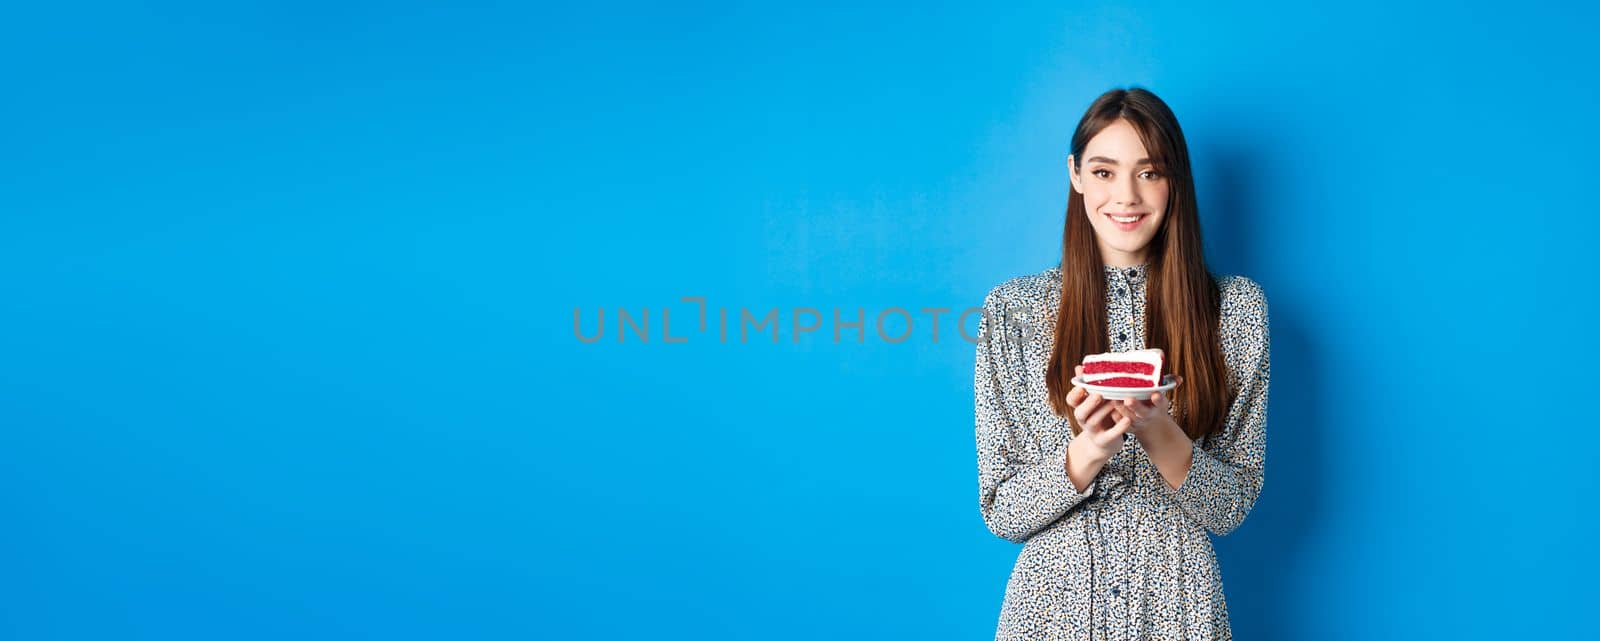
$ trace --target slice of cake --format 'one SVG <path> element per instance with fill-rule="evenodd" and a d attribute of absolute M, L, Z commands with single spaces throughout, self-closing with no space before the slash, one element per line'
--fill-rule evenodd
<path fill-rule="evenodd" d="M 1160 386 L 1164 362 L 1164 354 L 1160 348 L 1122 352 L 1114 352 L 1089 355 L 1083 359 L 1082 379 L 1087 384 L 1111 387 L 1146 388 Z"/>

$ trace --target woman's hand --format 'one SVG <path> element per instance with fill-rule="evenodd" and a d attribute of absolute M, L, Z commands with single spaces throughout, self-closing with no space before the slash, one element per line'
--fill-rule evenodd
<path fill-rule="evenodd" d="M 1136 436 L 1170 487 L 1175 490 L 1181 487 L 1191 467 L 1193 442 L 1171 416 L 1169 400 L 1164 394 L 1155 391 L 1148 400 L 1127 399 L 1113 404 L 1119 421 L 1127 422 L 1130 426 L 1130 432 Z M 1179 375 L 1176 379 L 1180 385 L 1183 379 Z"/>
<path fill-rule="evenodd" d="M 1159 392 L 1154 392 L 1148 400 L 1127 399 L 1113 402 L 1116 417 L 1120 420 L 1125 420 L 1130 423 L 1129 432 L 1142 439 L 1148 436 L 1163 436 L 1172 429 L 1179 429 L 1171 417 L 1169 399 Z M 1177 385 L 1182 383 L 1182 375 L 1176 375 Z"/>
<path fill-rule="evenodd" d="M 1121 449 L 1125 440 L 1124 435 L 1132 425 L 1131 420 L 1125 419 L 1118 411 L 1119 402 L 1107 401 L 1098 393 L 1090 393 L 1080 386 L 1074 385 L 1066 397 L 1067 404 L 1073 408 L 1074 416 L 1082 430 L 1069 444 L 1069 458 L 1094 468 L 1094 472 Z M 1079 365 L 1075 367 L 1075 373 L 1081 377 L 1083 368 Z"/>

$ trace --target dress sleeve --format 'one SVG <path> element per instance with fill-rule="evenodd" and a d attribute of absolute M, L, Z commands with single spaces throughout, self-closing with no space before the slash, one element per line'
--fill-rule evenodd
<path fill-rule="evenodd" d="M 1056 520 L 1095 491 L 1093 482 L 1080 494 L 1066 473 L 1066 448 L 1044 456 L 1029 454 L 1037 451 L 1037 441 L 1024 421 L 1023 401 L 1024 381 L 1020 376 L 1021 348 L 1025 328 L 1005 316 L 1005 302 L 997 288 L 985 298 L 977 341 L 974 386 L 980 512 L 990 532 L 1009 541 L 1021 543 Z"/>
<path fill-rule="evenodd" d="M 1266 300 L 1260 285 L 1240 276 L 1237 301 L 1224 310 L 1223 339 L 1239 351 L 1237 373 L 1241 388 L 1229 408 L 1223 430 L 1192 443 L 1192 463 L 1186 478 L 1176 490 L 1163 483 L 1168 495 L 1192 518 L 1217 535 L 1226 535 L 1240 525 L 1255 504 L 1264 483 L 1265 432 L 1270 372 L 1270 341 Z"/>

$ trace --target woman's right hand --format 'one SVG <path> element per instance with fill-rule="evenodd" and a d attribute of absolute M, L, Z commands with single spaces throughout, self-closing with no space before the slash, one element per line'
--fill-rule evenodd
<path fill-rule="evenodd" d="M 1069 460 L 1084 466 L 1083 471 L 1090 476 L 1098 473 L 1098 469 L 1122 448 L 1125 441 L 1124 435 L 1132 425 L 1127 419 L 1119 417 L 1114 410 L 1116 403 L 1106 401 L 1097 393 L 1091 393 L 1075 384 L 1066 397 L 1067 404 L 1073 408 L 1074 416 L 1082 430 L 1069 444 Z M 1074 367 L 1076 375 L 1082 377 L 1082 365 Z"/>

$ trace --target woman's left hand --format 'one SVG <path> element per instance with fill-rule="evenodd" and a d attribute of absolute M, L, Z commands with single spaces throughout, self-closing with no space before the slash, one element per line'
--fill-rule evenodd
<path fill-rule="evenodd" d="M 1160 392 L 1153 392 L 1149 399 L 1126 399 L 1113 405 L 1117 416 L 1128 419 L 1132 425 L 1128 431 L 1136 436 L 1143 437 L 1163 430 L 1167 427 L 1178 428 L 1170 413 L 1170 403 L 1168 398 Z M 1181 385 L 1182 377 L 1177 375 L 1176 380 Z"/>

